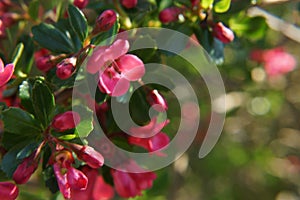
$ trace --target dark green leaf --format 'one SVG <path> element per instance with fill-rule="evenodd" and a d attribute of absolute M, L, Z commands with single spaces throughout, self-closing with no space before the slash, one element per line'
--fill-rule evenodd
<path fill-rule="evenodd" d="M 18 165 L 19 165 L 22 160 L 17 159 L 17 155 L 22 148 L 23 147 L 19 146 L 20 145 L 16 146 L 7 152 L 4 156 L 1 163 L 1 168 L 6 174 L 9 178 L 11 178 Z"/>
<path fill-rule="evenodd" d="M 74 48 L 74 47 L 70 39 L 63 33 L 52 25 L 44 23 L 40 23 L 42 24 L 35 26 L 32 28 L 33 38 L 39 45 L 47 49 L 56 53 L 69 53 L 73 52 Z"/>
<path fill-rule="evenodd" d="M 2 139 L 2 143 L 1 145 L 7 150 L 11 149 L 12 148 L 17 144 L 23 143 L 26 144 L 31 143 L 37 139 L 40 138 L 33 135 L 25 135 L 12 133 L 8 132 L 4 132 L 3 135 Z"/>
<path fill-rule="evenodd" d="M 42 173 L 43 173 L 43 178 L 45 182 L 46 185 L 52 193 L 55 193 L 59 190 L 56 178 L 54 174 L 54 172 L 52 166 L 47 167 Z"/>
<path fill-rule="evenodd" d="M 33 20 L 36 20 L 38 18 L 39 10 L 39 6 L 40 2 L 37 0 L 33 0 L 35 1 L 31 1 L 29 5 L 29 10 L 28 12 L 30 16 Z"/>
<path fill-rule="evenodd" d="M 32 89 L 32 98 L 35 114 L 37 118 L 44 126 L 45 127 L 47 127 L 50 121 L 51 116 L 55 106 L 55 102 L 54 97 L 47 85 L 40 80 L 37 80 L 34 85 Z"/>
<path fill-rule="evenodd" d="M 229 10 L 231 2 L 231 0 L 221 0 L 217 2 L 214 6 L 214 8 L 215 12 L 219 13 L 223 13 Z"/>
<path fill-rule="evenodd" d="M 93 113 L 89 108 L 81 106 L 75 106 L 74 108 L 73 106 L 73 111 L 78 112 L 80 116 L 80 123 L 76 126 L 75 130 L 75 134 L 79 136 L 80 137 L 87 137 L 93 129 Z"/>
<path fill-rule="evenodd" d="M 39 135 L 42 131 L 40 125 L 33 116 L 25 111 L 18 108 L 11 107 L 3 112 L 3 116 L 4 128 L 5 131 L 17 134 L 28 135 L 29 136 L 35 135 Z"/>
<path fill-rule="evenodd" d="M 28 79 L 28 80 L 23 81 L 21 85 L 19 87 L 19 95 L 21 102 L 22 106 L 28 111 L 31 113 L 34 113 L 34 110 L 32 100 L 32 94 L 33 80 Z"/>
<path fill-rule="evenodd" d="M 40 143 L 35 142 L 31 142 L 29 143 L 22 149 L 17 153 L 17 157 L 15 158 L 19 159 L 23 159 L 31 155 L 38 147 Z"/>
<path fill-rule="evenodd" d="M 88 28 L 87 21 L 83 13 L 76 7 L 72 5 L 69 5 L 68 9 L 69 21 L 74 31 L 78 36 L 82 42 L 85 40 L 88 34 Z"/>

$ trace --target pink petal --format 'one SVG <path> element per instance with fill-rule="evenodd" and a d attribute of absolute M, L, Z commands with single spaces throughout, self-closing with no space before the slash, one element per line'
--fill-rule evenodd
<path fill-rule="evenodd" d="M 106 93 L 112 96 L 120 96 L 126 93 L 128 90 L 130 86 L 130 82 L 129 81 L 125 79 L 120 77 L 118 73 L 112 68 L 107 68 L 100 76 L 99 87 L 101 91 Z"/>
<path fill-rule="evenodd" d="M 116 61 L 117 65 L 125 78 L 131 81 L 135 81 L 141 78 L 145 73 L 145 69 L 144 64 L 137 56 L 129 54 L 127 54 L 123 56 L 118 60 Z"/>
<path fill-rule="evenodd" d="M 115 60 L 124 55 L 128 52 L 130 46 L 128 41 L 126 40 L 121 39 L 117 39 L 109 48 L 106 53 L 106 55 L 109 59 L 114 60 Z"/>
<path fill-rule="evenodd" d="M 90 73 L 94 74 L 100 70 L 104 65 L 106 60 L 104 59 L 105 55 L 105 50 L 109 48 L 108 46 L 103 46 L 105 47 L 100 47 L 95 50 L 94 51 L 92 55 L 88 58 L 87 65 L 87 71 Z"/>
<path fill-rule="evenodd" d="M 169 120 L 166 120 L 160 123 L 157 123 L 157 118 L 155 117 L 153 117 L 149 123 L 150 124 L 144 125 L 146 126 L 134 127 L 130 128 L 131 137 L 132 136 L 143 138 L 147 138 L 153 136 L 161 131 L 169 122 Z"/>
<path fill-rule="evenodd" d="M 155 151 L 160 149 L 164 147 L 169 144 L 170 140 L 168 136 L 164 133 L 161 132 L 152 137 L 149 141 L 149 146 L 151 151 Z"/>
<path fill-rule="evenodd" d="M 1 74 L 4 70 L 4 64 L 2 60 L 0 58 L 0 72 Z"/>
<path fill-rule="evenodd" d="M 10 64 L 6 65 L 6 66 L 2 72 L 0 72 L 0 87 L 4 85 L 9 81 L 13 74 L 14 70 L 14 66 L 13 64 Z M 0 64 L 0 69 L 1 67 L 1 62 Z"/>

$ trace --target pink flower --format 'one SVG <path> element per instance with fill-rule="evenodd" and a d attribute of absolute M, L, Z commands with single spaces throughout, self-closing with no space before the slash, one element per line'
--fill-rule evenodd
<path fill-rule="evenodd" d="M 103 165 L 104 161 L 104 159 L 102 155 L 93 148 L 89 146 L 83 146 L 71 143 L 70 146 L 72 149 L 77 155 L 78 159 L 82 160 L 83 161 L 92 168 L 96 168 L 95 169 L 99 168 Z"/>
<path fill-rule="evenodd" d="M 131 168 L 140 170 L 141 168 L 132 160 L 129 161 L 123 164 L 122 169 L 124 169 L 124 171 L 114 170 L 116 169 L 111 169 L 111 174 L 113 178 L 115 188 L 117 192 L 121 197 L 126 198 L 134 197 L 138 195 L 141 195 L 141 191 L 147 189 L 151 188 L 154 180 L 156 179 L 156 175 L 152 172 L 136 173 L 129 173 L 125 171 Z"/>
<path fill-rule="evenodd" d="M 126 93 L 130 86 L 130 81 L 135 81 L 139 79 L 143 76 L 145 72 L 145 68 L 143 63 L 137 56 L 129 54 L 125 54 L 129 51 L 129 42 L 126 40 L 118 39 L 110 46 L 104 46 L 99 48 L 95 50 L 90 58 L 87 63 L 87 71 L 93 74 L 99 71 L 99 89 L 103 92 L 108 94 L 112 96 L 120 96 Z"/>
<path fill-rule="evenodd" d="M 57 67 L 56 73 L 57 77 L 63 80 L 70 78 L 73 74 L 76 68 L 75 65 L 76 67 L 77 58 L 73 57 L 69 58 L 67 58 L 63 60 L 59 63 L 58 63 L 56 67 Z"/>
<path fill-rule="evenodd" d="M 87 187 L 88 182 L 88 178 L 86 177 L 84 173 L 79 170 L 72 167 L 69 167 L 67 170 L 67 179 L 69 184 L 71 188 L 78 190 L 85 190 Z"/>
<path fill-rule="evenodd" d="M 153 108 L 158 111 L 160 112 L 164 111 L 168 109 L 168 106 L 166 101 L 162 95 L 156 90 L 153 90 L 147 94 L 147 99 L 150 105 L 155 107 L 153 107 Z"/>
<path fill-rule="evenodd" d="M 1 87 L 7 83 L 11 78 L 13 74 L 15 66 L 11 63 L 12 64 L 8 64 L 4 67 L 3 61 L 0 58 L 0 87 Z"/>
<path fill-rule="evenodd" d="M 80 9 L 82 9 L 86 7 L 89 2 L 89 0 L 74 0 L 73 4 L 76 6 Z"/>
<path fill-rule="evenodd" d="M 167 23 L 174 22 L 178 21 L 178 17 L 181 12 L 181 9 L 177 7 L 168 7 L 170 8 L 166 8 L 159 13 L 159 20 L 163 23 Z"/>
<path fill-rule="evenodd" d="M 44 72 L 46 72 L 53 68 L 55 64 L 51 61 L 54 59 L 54 56 L 49 54 L 49 51 L 45 49 L 42 49 L 34 53 L 34 55 L 35 63 L 38 69 Z"/>
<path fill-rule="evenodd" d="M 169 122 L 169 120 L 166 120 L 162 122 L 158 122 L 157 119 L 157 117 L 153 117 L 149 123 L 150 124 L 144 125 L 146 126 L 136 127 L 131 127 L 130 130 L 130 135 L 142 138 L 147 138 L 151 136 L 153 136 L 161 131 Z"/>
<path fill-rule="evenodd" d="M 6 31 L 5 30 L 6 28 L 2 19 L 0 19 L 0 38 L 4 38 L 6 35 Z"/>
<path fill-rule="evenodd" d="M 97 32 L 103 31 L 107 31 L 108 30 L 113 26 L 117 19 L 117 16 L 115 11 L 111 10 L 106 10 L 97 18 L 96 25 Z"/>
<path fill-rule="evenodd" d="M 108 200 L 114 197 L 114 192 L 113 187 L 105 182 L 102 176 L 98 175 L 98 170 L 96 169 L 91 168 L 87 166 L 84 166 L 81 170 L 86 176 L 88 178 L 88 182 L 87 189 L 83 191 L 81 190 L 71 189 L 71 200 Z"/>
<path fill-rule="evenodd" d="M 17 197 L 19 193 L 19 191 L 16 185 L 12 183 L 8 182 L 0 182 L 0 199 L 3 200 L 15 200 Z"/>
<path fill-rule="evenodd" d="M 13 180 L 18 184 L 22 184 L 27 183 L 32 174 L 34 173 L 38 166 L 38 163 L 36 159 L 35 158 L 36 151 L 28 157 L 24 159 L 20 165 L 18 166 L 13 175 Z"/>
<path fill-rule="evenodd" d="M 58 163 L 54 163 L 53 166 L 54 173 L 56 177 L 57 181 L 60 191 L 64 197 L 65 199 L 69 199 L 71 196 L 71 191 L 70 186 L 67 179 L 67 175 L 65 172 L 63 175 L 60 164 Z"/>
<path fill-rule="evenodd" d="M 296 59 L 290 54 L 284 51 L 284 49 L 279 47 L 280 48 L 276 48 L 268 50 L 256 50 L 252 51 L 250 55 L 250 59 L 264 64 L 264 66 L 266 73 L 270 76 L 275 76 L 285 74 L 295 69 L 297 62 L 296 64 Z"/>
<path fill-rule="evenodd" d="M 213 36 L 215 37 L 224 43 L 228 43 L 233 41 L 234 39 L 234 34 L 231 29 L 227 28 L 229 27 L 224 26 L 222 22 L 219 22 L 213 26 Z"/>
<path fill-rule="evenodd" d="M 122 6 L 123 6 L 128 9 L 130 9 L 136 7 L 136 6 L 138 2 L 138 0 L 121 0 L 121 2 Z"/>
<path fill-rule="evenodd" d="M 169 137 L 164 133 L 162 132 L 159 133 L 151 137 L 147 138 L 129 137 L 128 140 L 129 144 L 131 144 L 143 147 L 144 148 L 150 152 L 156 151 L 168 145 L 170 141 Z"/>
<path fill-rule="evenodd" d="M 76 112 L 71 111 L 67 111 L 67 112 L 60 114 L 56 115 L 53 120 L 52 123 L 52 127 L 58 131 L 61 132 L 66 131 L 66 130 L 75 128 L 79 123 L 80 121 L 80 115 Z"/>

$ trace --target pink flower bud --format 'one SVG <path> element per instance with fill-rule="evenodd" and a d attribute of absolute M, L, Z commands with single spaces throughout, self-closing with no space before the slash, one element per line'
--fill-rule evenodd
<path fill-rule="evenodd" d="M 46 56 L 39 57 L 36 61 L 36 65 L 38 69 L 44 72 L 46 72 L 50 70 L 50 69 L 54 67 L 54 63 L 50 60 L 54 57 L 51 55 L 44 55 Z"/>
<path fill-rule="evenodd" d="M 166 101 L 162 95 L 156 90 L 152 90 L 151 92 L 147 94 L 147 99 L 150 105 L 155 107 L 153 107 L 153 108 L 158 111 L 160 112 L 164 111 L 168 109 L 168 106 Z"/>
<path fill-rule="evenodd" d="M 85 190 L 87 188 L 88 180 L 88 179 L 83 172 L 72 167 L 69 167 L 67 173 L 67 179 L 69 184 L 72 189 L 81 190 Z"/>
<path fill-rule="evenodd" d="M 53 166 L 54 173 L 56 177 L 57 181 L 60 191 L 63 195 L 65 199 L 70 199 L 71 195 L 71 189 L 67 179 L 67 174 L 63 174 L 61 171 L 61 168 L 59 163 L 54 163 Z"/>
<path fill-rule="evenodd" d="M 181 9 L 177 7 L 171 7 L 167 8 L 163 10 L 159 13 L 159 20 L 163 23 L 168 23 L 178 21 L 178 16 L 181 12 Z"/>
<path fill-rule="evenodd" d="M 35 151 L 33 154 L 23 160 L 21 164 L 18 166 L 13 175 L 13 180 L 18 184 L 23 184 L 27 183 L 32 174 L 34 173 L 38 166 L 38 162 L 35 159 Z"/>
<path fill-rule="evenodd" d="M 233 31 L 225 26 L 224 26 L 222 22 L 219 22 L 213 26 L 213 36 L 215 37 L 224 43 L 228 43 L 233 41 L 234 39 L 234 35 Z"/>
<path fill-rule="evenodd" d="M 58 62 L 56 73 L 57 77 L 63 80 L 70 78 L 73 74 L 76 68 L 75 68 L 77 60 L 75 57 L 70 57 L 72 58 L 67 58 L 62 61 L 59 64 Z"/>
<path fill-rule="evenodd" d="M 15 66 L 12 64 L 7 64 L 4 68 L 4 65 L 1 59 L 0 60 L 0 87 L 1 87 L 7 83 L 11 78 L 13 74 Z"/>
<path fill-rule="evenodd" d="M 53 120 L 52 123 L 52 127 L 58 131 L 61 132 L 66 131 L 66 130 L 75 128 L 80 122 L 80 115 L 76 112 L 71 111 L 67 111 L 67 112 L 60 114 L 56 115 Z"/>
<path fill-rule="evenodd" d="M 74 0 L 73 4 L 76 6 L 80 9 L 82 9 L 86 7 L 89 2 L 89 0 Z"/>
<path fill-rule="evenodd" d="M 117 15 L 116 15 L 115 11 L 111 10 L 105 10 L 97 19 L 96 24 L 96 28 L 97 32 L 103 31 L 107 31 L 108 30 L 113 26 L 117 19 Z"/>
<path fill-rule="evenodd" d="M 128 9 L 130 9 L 136 7 L 136 6 L 138 2 L 138 0 L 121 0 L 121 5 Z"/>
<path fill-rule="evenodd" d="M 5 27 L 9 27 L 13 25 L 15 23 L 20 19 L 20 15 L 16 13 L 13 13 L 10 12 L 3 14 L 2 19 L 5 26 Z"/>
<path fill-rule="evenodd" d="M 17 197 L 19 193 L 19 191 L 16 185 L 12 183 L 8 182 L 0 182 L 0 199 L 3 200 L 15 200 Z"/>
<path fill-rule="evenodd" d="M 92 168 L 99 168 L 103 165 L 104 161 L 104 159 L 102 155 L 93 148 L 89 146 L 83 146 L 71 143 L 70 146 L 72 149 L 77 155 L 78 159 L 79 159 L 83 161 Z"/>

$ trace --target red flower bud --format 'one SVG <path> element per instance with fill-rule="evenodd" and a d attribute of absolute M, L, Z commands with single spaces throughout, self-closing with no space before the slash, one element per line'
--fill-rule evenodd
<path fill-rule="evenodd" d="M 136 6 L 138 2 L 138 0 L 121 0 L 121 5 L 128 9 L 130 9 L 136 7 Z"/>
<path fill-rule="evenodd" d="M 12 183 L 8 182 L 0 182 L 0 199 L 3 200 L 15 200 L 17 197 L 19 193 L 19 191 L 16 185 Z"/>
<path fill-rule="evenodd" d="M 58 163 L 54 163 L 53 166 L 54 173 L 56 177 L 57 181 L 60 191 L 63 195 L 65 199 L 70 199 L 71 195 L 71 191 L 70 186 L 67 179 L 67 174 L 62 174 L 60 164 Z"/>
<path fill-rule="evenodd" d="M 69 184 L 72 189 L 81 190 L 85 190 L 87 188 L 88 180 L 88 179 L 83 172 L 72 167 L 69 167 L 67 173 L 67 179 Z"/>
<path fill-rule="evenodd" d="M 230 29 L 225 26 L 224 26 L 222 22 L 219 22 L 213 26 L 213 36 L 215 37 L 224 43 L 228 43 L 233 41 L 234 39 L 234 34 L 231 29 Z"/>
<path fill-rule="evenodd" d="M 53 120 L 52 123 L 52 127 L 58 131 L 61 132 L 66 131 L 66 130 L 75 128 L 79 123 L 80 121 L 80 115 L 76 112 L 71 111 L 67 111 L 67 112 L 60 114 L 56 115 Z"/>
<path fill-rule="evenodd" d="M 35 152 L 29 156 L 30 157 L 25 158 L 19 166 L 18 166 L 13 175 L 13 180 L 18 184 L 23 184 L 27 182 L 33 173 L 34 173 L 38 166 L 38 162 L 35 159 L 35 154 L 37 152 Z"/>
<path fill-rule="evenodd" d="M 76 6 L 80 9 L 82 9 L 86 7 L 89 2 L 89 0 L 74 0 L 73 4 Z"/>
<path fill-rule="evenodd" d="M 46 72 L 50 70 L 50 69 L 54 67 L 54 63 L 50 60 L 54 57 L 51 55 L 44 55 L 46 56 L 39 57 L 36 61 L 36 65 L 38 69 L 44 72 Z"/>
<path fill-rule="evenodd" d="M 104 159 L 102 155 L 93 148 L 89 146 L 83 146 L 75 144 L 70 144 L 70 146 L 75 153 L 76 153 L 78 158 L 83 161 L 92 168 L 99 168 L 103 165 L 104 161 Z"/>
<path fill-rule="evenodd" d="M 96 25 L 96 32 L 105 31 L 109 30 L 114 24 L 115 23 L 117 19 L 117 15 L 116 15 L 115 11 L 111 10 L 106 10 L 97 18 Z"/>
<path fill-rule="evenodd" d="M 163 10 L 159 13 L 159 20 L 163 23 L 168 23 L 178 21 L 178 16 L 181 12 L 181 9 L 177 7 L 171 7 L 167 8 Z"/>
<path fill-rule="evenodd" d="M 62 80 L 70 78 L 73 74 L 76 68 L 75 69 L 77 59 L 74 57 L 70 57 L 72 58 L 67 58 L 60 62 L 57 66 L 56 74 L 58 78 L 62 79 Z"/>
<path fill-rule="evenodd" d="M 166 101 L 162 95 L 156 90 L 152 90 L 149 94 L 148 92 L 147 99 L 148 101 L 151 106 L 155 106 L 153 108 L 158 111 L 160 112 L 164 111 L 168 109 L 168 106 Z"/>

